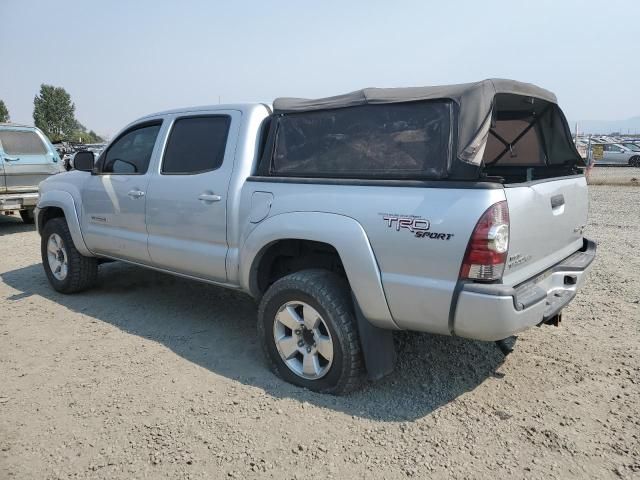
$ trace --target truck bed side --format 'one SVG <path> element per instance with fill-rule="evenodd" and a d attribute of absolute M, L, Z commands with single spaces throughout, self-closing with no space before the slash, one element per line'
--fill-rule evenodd
<path fill-rule="evenodd" d="M 266 191 L 273 196 L 267 218 L 294 212 L 327 212 L 352 218 L 362 226 L 369 241 L 379 268 L 386 299 L 394 321 L 401 328 L 445 334 L 449 334 L 449 315 L 452 298 L 469 238 L 479 217 L 492 204 L 505 199 L 504 188 L 491 184 L 470 184 L 476 188 L 449 188 L 448 182 L 441 182 L 441 188 L 427 188 L 419 186 L 399 186 L 364 184 L 349 182 L 296 181 L 292 179 L 250 178 L 242 189 L 242 221 L 244 225 L 242 238 L 246 239 L 259 223 L 251 223 L 252 197 Z M 287 232 L 282 231 L 282 238 L 287 238 Z M 316 228 L 328 228 L 325 223 Z M 254 208 L 259 208 L 257 203 L 253 202 Z M 420 299 L 418 309 L 415 300 Z"/>

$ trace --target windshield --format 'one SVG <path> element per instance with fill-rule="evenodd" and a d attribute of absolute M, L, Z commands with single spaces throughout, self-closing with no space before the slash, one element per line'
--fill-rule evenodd
<path fill-rule="evenodd" d="M 635 152 L 640 152 L 640 146 L 632 143 L 624 143 L 623 146 Z"/>

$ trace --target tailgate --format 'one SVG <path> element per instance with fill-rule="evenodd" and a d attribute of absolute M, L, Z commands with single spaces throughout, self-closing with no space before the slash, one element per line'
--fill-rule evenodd
<path fill-rule="evenodd" d="M 582 233 L 587 221 L 588 207 L 588 191 L 585 177 L 581 175 L 573 177 L 548 180 L 535 183 L 506 185 L 505 192 L 508 204 L 510 220 L 510 236 L 508 257 L 502 282 L 507 285 L 516 285 L 538 274 L 572 254 L 583 246 Z"/>
<path fill-rule="evenodd" d="M 37 191 L 39 183 L 54 174 L 59 173 L 59 166 L 46 156 L 41 156 L 37 157 L 33 156 L 23 155 L 19 160 L 11 163 L 5 162 L 4 168 L 5 172 L 6 191 L 9 193 L 30 192 Z"/>

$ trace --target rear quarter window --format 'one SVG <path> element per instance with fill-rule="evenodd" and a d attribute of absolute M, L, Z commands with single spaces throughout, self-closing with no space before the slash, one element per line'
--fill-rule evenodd
<path fill-rule="evenodd" d="M 6 130 L 4 131 L 0 131 L 0 144 L 5 154 L 12 155 L 43 155 L 48 152 L 47 148 L 38 135 L 32 131 L 14 131 Z"/>
<path fill-rule="evenodd" d="M 269 173 L 276 176 L 397 179 L 412 178 L 438 179 L 446 176 L 450 159 L 451 121 L 452 110 L 450 101 L 432 101 L 376 105 L 366 105 L 328 110 L 281 115 L 277 120 L 276 138 Z"/>

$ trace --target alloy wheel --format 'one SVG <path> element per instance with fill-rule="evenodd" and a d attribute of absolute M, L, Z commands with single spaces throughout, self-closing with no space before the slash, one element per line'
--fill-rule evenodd
<path fill-rule="evenodd" d="M 68 271 L 68 256 L 62 239 L 59 234 L 54 233 L 50 235 L 47 244 L 47 257 L 50 269 L 53 275 L 57 280 L 62 281 L 67 277 Z"/>
<path fill-rule="evenodd" d="M 334 353 L 334 344 L 328 328 L 324 320 L 316 310 L 306 303 L 299 301 L 290 301 L 280 307 L 276 315 L 273 328 L 273 333 L 276 346 L 281 358 L 290 370 L 300 377 L 311 380 L 316 380 L 326 375 L 332 364 Z"/>

